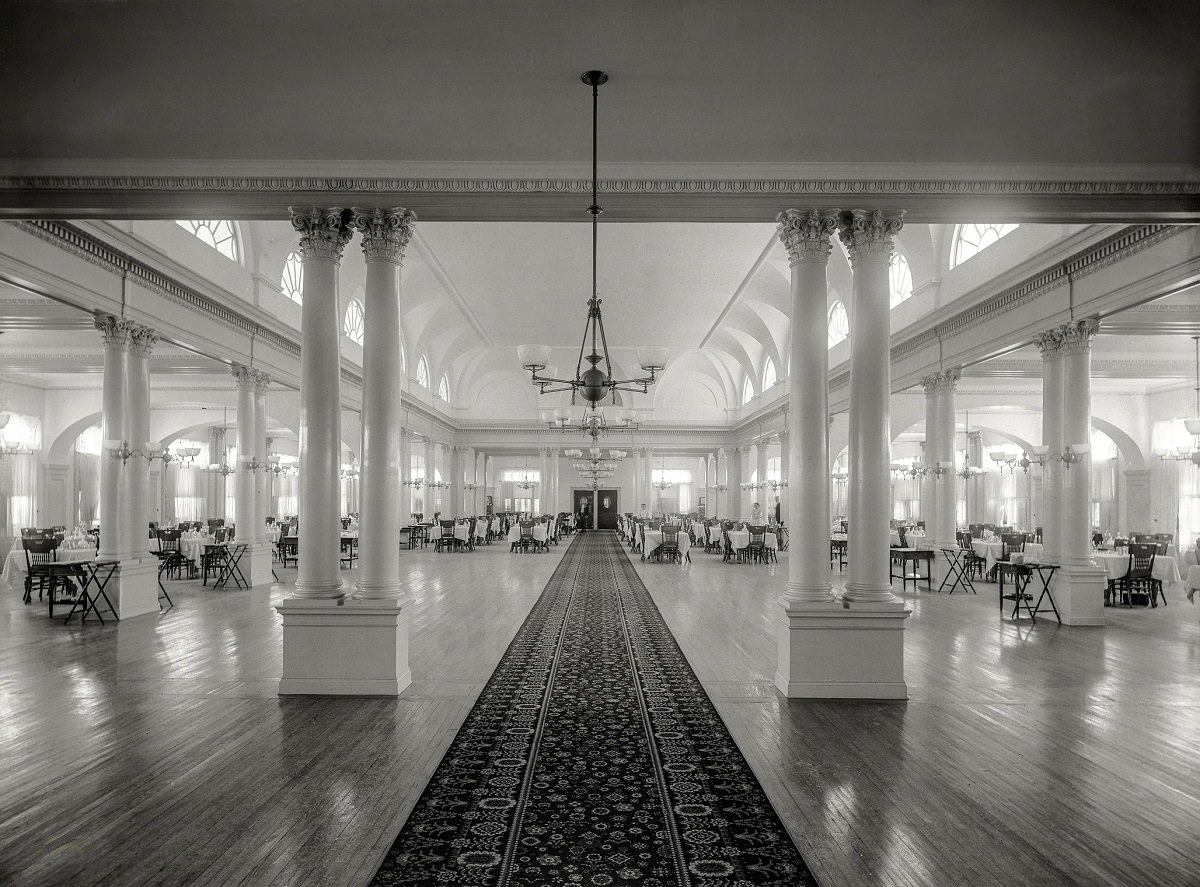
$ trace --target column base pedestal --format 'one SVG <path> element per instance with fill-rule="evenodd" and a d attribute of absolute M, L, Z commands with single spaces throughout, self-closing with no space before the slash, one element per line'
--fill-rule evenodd
<path fill-rule="evenodd" d="M 1107 622 L 1103 604 L 1104 594 L 1107 583 L 1107 575 L 1103 568 L 1095 566 L 1064 566 L 1056 571 L 1051 587 L 1055 603 L 1060 614 L 1063 624 L 1075 626 L 1104 626 Z M 1038 622 L 1047 614 L 1041 613 Z M 1035 594 L 1035 599 L 1040 592 L 1040 588 Z"/>
<path fill-rule="evenodd" d="M 409 615 L 399 601 L 372 601 L 288 598 L 275 606 L 283 621 L 283 673 L 278 690 L 279 695 L 397 696 L 412 682 L 408 663 Z"/>
<path fill-rule="evenodd" d="M 859 603 L 837 600 L 832 602 L 790 603 L 783 609 L 778 625 L 778 669 L 775 682 L 777 690 L 788 698 L 906 700 L 909 694 L 904 679 L 904 622 L 912 612 L 901 603 Z"/>
<path fill-rule="evenodd" d="M 243 556 L 240 566 L 245 577 L 251 587 L 263 585 L 269 585 L 277 581 L 273 572 L 273 557 L 271 544 L 266 542 L 252 544 Z"/>
<path fill-rule="evenodd" d="M 154 558 L 124 560 L 105 588 L 106 594 L 122 620 L 152 613 L 159 614 L 158 559 Z M 108 570 L 103 567 L 100 571 L 100 579 Z"/>

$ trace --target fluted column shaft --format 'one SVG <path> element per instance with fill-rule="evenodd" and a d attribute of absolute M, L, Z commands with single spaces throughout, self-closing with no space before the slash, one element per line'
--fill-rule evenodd
<path fill-rule="evenodd" d="M 1061 346 L 1061 331 L 1056 329 L 1039 335 L 1035 341 L 1042 353 L 1043 363 L 1042 444 L 1048 447 L 1050 454 L 1062 453 L 1063 448 L 1064 367 Z M 1042 511 L 1038 518 L 1043 530 L 1043 559 L 1050 563 L 1059 563 L 1062 555 L 1062 462 L 1050 459 L 1042 465 Z"/>
<path fill-rule="evenodd" d="M 849 468 L 850 524 L 846 597 L 850 601 L 892 601 L 889 555 L 890 507 L 890 301 L 889 264 L 893 248 L 893 237 L 902 227 L 902 214 L 869 213 L 857 209 L 841 215 L 839 234 L 848 251 L 853 271 L 853 302 L 851 328 Z"/>
<path fill-rule="evenodd" d="M 226 475 L 214 468 L 209 475 L 208 518 L 226 519 L 230 516 L 226 514 Z M 226 430 L 224 426 L 212 426 L 209 430 L 209 442 L 210 464 L 218 467 L 226 464 Z"/>
<path fill-rule="evenodd" d="M 122 517 L 123 476 L 129 464 L 111 456 L 108 451 L 110 443 L 123 441 L 126 431 L 127 363 L 133 322 L 106 315 L 96 318 L 95 324 L 102 337 L 104 346 L 104 360 L 102 406 L 102 438 L 104 442 L 104 451 L 100 461 L 100 542 L 98 556 L 102 559 L 122 560 L 129 557 L 128 527 Z"/>
<path fill-rule="evenodd" d="M 1064 447 L 1084 445 L 1090 448 L 1090 343 L 1097 330 L 1097 322 L 1091 319 L 1067 324 L 1062 330 L 1063 374 L 1064 401 L 1062 412 L 1062 434 Z M 1062 536 L 1060 540 L 1060 563 L 1066 566 L 1083 566 L 1092 564 L 1090 505 L 1091 455 L 1089 449 L 1078 461 L 1065 468 L 1062 474 Z"/>
<path fill-rule="evenodd" d="M 760 508 L 765 524 L 770 506 L 769 495 L 769 489 L 766 485 L 767 477 L 767 438 L 760 435 L 756 448 L 756 482 L 759 488 L 752 494 L 752 501 L 760 502 Z"/>
<path fill-rule="evenodd" d="M 717 510 L 713 515 L 723 520 L 728 517 L 728 460 L 725 452 L 723 448 L 717 450 L 715 475 L 717 484 L 725 487 L 725 491 L 716 491 L 716 506 Z"/>
<path fill-rule="evenodd" d="M 795 602 L 832 600 L 829 555 L 830 476 L 828 452 L 828 423 L 822 419 L 828 414 L 827 265 L 831 247 L 830 237 L 837 228 L 837 213 L 787 211 L 778 217 L 778 232 L 790 256 L 791 284 L 791 333 L 789 345 L 790 377 L 787 417 L 787 462 L 789 473 L 786 511 L 790 525 L 787 600 Z"/>
<path fill-rule="evenodd" d="M 300 249 L 303 260 L 300 445 L 299 561 L 295 595 L 302 598 L 340 598 L 343 594 L 339 571 L 340 549 L 340 329 L 338 303 L 338 269 L 342 252 L 351 235 L 345 210 L 335 208 L 293 211 L 292 225 L 300 234 Z"/>
<path fill-rule="evenodd" d="M 354 209 L 351 224 L 361 234 L 366 273 L 364 292 L 363 389 L 360 508 L 360 569 L 353 596 L 358 599 L 399 599 L 402 595 L 398 541 L 401 522 L 400 494 L 402 477 L 401 410 L 401 319 L 400 268 L 406 247 L 411 238 L 416 215 L 404 209 Z"/>
<path fill-rule="evenodd" d="M 254 416 L 255 430 L 252 456 L 261 467 L 253 473 L 254 503 L 254 530 L 252 534 L 247 533 L 248 538 L 252 536 L 259 544 L 267 543 L 266 528 L 266 518 L 272 506 L 268 503 L 269 473 L 265 467 L 268 463 L 270 456 L 267 435 L 266 392 L 270 383 L 270 376 L 256 369 L 253 373 L 254 393 Z"/>
<path fill-rule="evenodd" d="M 145 450 L 148 444 L 150 399 L 149 358 L 158 337 L 152 329 L 135 324 L 131 329 L 126 373 L 125 430 L 122 435 L 133 449 Z M 148 527 L 151 512 L 149 489 L 149 459 L 134 458 L 129 460 L 123 473 L 126 529 L 125 533 L 131 556 L 137 558 L 150 557 Z"/>
<path fill-rule="evenodd" d="M 423 440 L 424 458 L 424 478 L 425 484 L 422 491 L 422 508 L 427 520 L 432 520 L 436 509 L 434 494 L 435 490 L 430 486 L 435 480 L 435 467 L 434 463 L 435 447 L 434 443 L 430 437 L 426 436 Z"/>
<path fill-rule="evenodd" d="M 790 431 L 791 425 L 785 415 L 785 429 L 780 432 L 780 471 L 779 482 L 784 486 L 779 493 L 780 507 L 780 513 L 779 518 L 782 523 L 787 523 L 795 512 L 791 509 L 789 498 L 791 461 L 790 444 L 791 436 Z M 825 511 L 828 515 L 829 488 L 827 462 L 826 457 L 825 481 L 822 485 L 825 498 Z"/>
<path fill-rule="evenodd" d="M 238 456 L 235 475 L 235 538 L 238 544 L 252 544 L 257 535 L 254 488 L 256 471 L 252 470 L 249 464 L 254 457 L 254 442 L 257 437 L 254 406 L 254 375 L 248 367 L 236 363 L 231 370 L 237 386 L 237 400 Z"/>
<path fill-rule="evenodd" d="M 401 481 L 408 481 L 412 478 L 411 463 L 411 433 L 408 427 L 401 426 L 400 440 L 401 454 L 400 458 L 401 472 Z M 403 525 L 408 525 L 411 519 L 412 507 L 412 486 L 408 483 L 402 483 L 400 501 L 400 518 Z"/>

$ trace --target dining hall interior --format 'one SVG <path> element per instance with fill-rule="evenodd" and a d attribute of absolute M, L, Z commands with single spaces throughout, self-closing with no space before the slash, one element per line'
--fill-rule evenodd
<path fill-rule="evenodd" d="M 0 727 L 8 754 L 0 779 L 0 882 L 7 884 L 385 884 L 392 849 L 477 703 L 566 569 L 613 539 L 617 574 L 643 589 L 816 884 L 1192 884 L 1200 864 L 1200 763 L 1193 751 L 1200 718 L 1200 565 L 1200 13 L 1187 1 L 1111 6 L 861 2 L 852 7 L 701 1 L 596 6 L 262 3 L 9 4 L 0 44 L 5 136 L 0 141 Z M 538 545 L 519 546 L 522 521 L 545 518 Z M 772 554 L 747 555 L 761 525 Z"/>

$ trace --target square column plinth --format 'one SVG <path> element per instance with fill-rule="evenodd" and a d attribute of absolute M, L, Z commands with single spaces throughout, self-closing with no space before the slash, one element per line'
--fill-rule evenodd
<path fill-rule="evenodd" d="M 278 691 L 279 695 L 397 696 L 412 682 L 408 665 L 409 615 L 399 601 L 288 598 L 275 606 L 283 620 L 283 672 Z"/>
<path fill-rule="evenodd" d="M 251 545 L 243 556 L 239 565 L 245 578 L 250 586 L 270 585 L 277 581 L 273 571 L 273 561 L 272 546 L 268 543 Z"/>
<path fill-rule="evenodd" d="M 901 601 L 881 603 L 860 603 L 836 600 L 828 602 L 785 602 L 778 625 L 778 669 L 775 687 L 788 698 L 906 700 L 908 696 L 904 675 L 904 623 L 911 613 Z"/>
<path fill-rule="evenodd" d="M 148 614 L 160 613 L 158 578 L 158 559 L 125 559 L 104 588 L 106 594 L 122 620 Z M 108 572 L 107 566 L 99 570 L 98 578 L 102 580 Z M 88 592 L 95 594 L 94 586 Z M 102 599 L 99 605 L 104 606 Z"/>
<path fill-rule="evenodd" d="M 1092 566 L 1065 566 L 1057 570 L 1051 584 L 1052 593 L 1063 624 L 1074 626 L 1104 626 L 1107 622 L 1103 602 L 1108 576 L 1102 567 Z M 1029 588 L 1035 603 L 1042 589 L 1034 587 L 1037 583 L 1031 582 Z M 1039 625 L 1043 618 L 1053 619 L 1053 613 L 1042 611 L 1038 616 Z"/>

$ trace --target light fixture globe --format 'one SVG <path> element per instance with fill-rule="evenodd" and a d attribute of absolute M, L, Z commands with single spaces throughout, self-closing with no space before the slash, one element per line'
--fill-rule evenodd
<path fill-rule="evenodd" d="M 593 363 L 592 367 L 581 374 L 580 379 L 580 393 L 584 400 L 590 403 L 599 403 L 607 394 L 607 388 L 608 376 L 595 365 L 601 358 L 593 353 L 586 358 Z"/>

